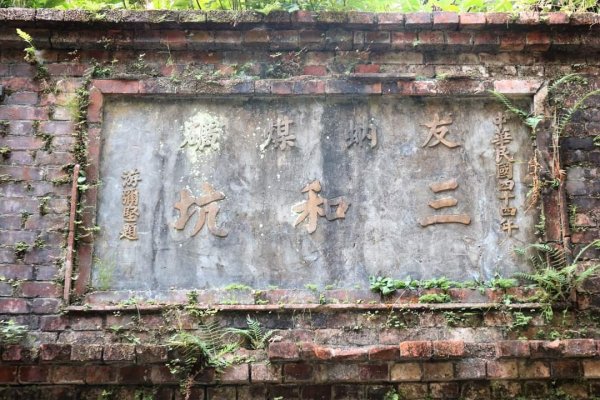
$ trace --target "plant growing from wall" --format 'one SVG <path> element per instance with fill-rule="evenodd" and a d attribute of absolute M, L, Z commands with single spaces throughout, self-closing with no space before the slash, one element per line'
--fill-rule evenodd
<path fill-rule="evenodd" d="M 252 318 L 248 315 L 246 321 L 248 327 L 247 329 L 231 328 L 227 330 L 228 332 L 240 335 L 249 345 L 251 349 L 264 349 L 267 347 L 268 341 L 275 332 L 271 330 L 266 331 L 262 326 L 259 321 Z"/>
<path fill-rule="evenodd" d="M 0 345 L 4 345 L 17 344 L 24 340 L 27 335 L 27 326 L 17 324 L 14 320 L 10 320 L 6 321 L 2 320 L 0 323 Z"/>
<path fill-rule="evenodd" d="M 180 329 L 167 340 L 167 347 L 176 354 L 175 358 L 170 361 L 167 366 L 172 374 L 178 377 L 181 389 L 186 400 L 190 398 L 192 385 L 196 376 L 207 369 L 214 369 L 218 374 L 233 363 L 225 357 L 239 348 L 239 343 L 227 341 L 229 333 L 219 326 L 217 322 L 200 321 L 197 332 L 188 332 Z"/>

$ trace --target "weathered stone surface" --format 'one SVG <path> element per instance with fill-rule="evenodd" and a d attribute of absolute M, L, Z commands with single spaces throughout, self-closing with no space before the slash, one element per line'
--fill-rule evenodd
<path fill-rule="evenodd" d="M 169 100 L 124 98 L 105 101 L 98 220 L 101 230 L 95 257 L 102 261 L 93 267 L 96 286 L 104 268 L 112 271 L 110 286 L 115 289 L 211 288 L 237 282 L 261 288 L 270 284 L 296 289 L 310 283 L 348 287 L 375 274 L 418 277 L 448 276 L 455 279 L 490 278 L 497 270 L 506 275 L 525 267 L 512 257 L 512 248 L 518 243 L 531 241 L 533 213 L 525 213 L 526 165 L 531 149 L 526 131 L 515 121 L 506 123 L 514 138 L 508 147 L 514 160 L 515 184 L 511 206 L 517 208 L 517 215 L 510 220 L 520 227 L 509 236 L 502 231 L 494 149 L 491 141 L 495 131 L 492 118 L 502 109 L 497 104 L 483 100 L 341 99 L 258 99 Z M 122 173 L 139 169 L 137 240 L 118 239 L 124 226 Z M 331 202 L 331 216 L 305 219 L 295 226 L 311 184 L 311 193 Z M 179 220 L 181 210 L 174 208 L 183 192 L 192 201 L 206 195 L 214 189 L 209 206 L 189 208 L 189 221 Z M 276 132 L 267 140 L 276 119 L 292 122 L 288 128 L 289 139 L 278 142 Z M 439 141 L 426 125 L 438 119 L 452 122 Z M 206 141 L 199 136 L 201 123 L 216 123 L 215 136 Z M 350 130 L 371 124 L 371 129 L 353 142 L 350 138 Z M 192 236 L 199 215 L 208 216 L 205 226 Z M 315 212 L 328 211 L 325 204 L 307 208 Z M 218 206 L 216 217 L 203 209 Z M 454 184 L 445 188 L 439 183 L 450 180 Z M 457 199 L 449 203 L 440 199 L 449 197 Z M 438 218 L 437 224 L 422 227 Z"/>

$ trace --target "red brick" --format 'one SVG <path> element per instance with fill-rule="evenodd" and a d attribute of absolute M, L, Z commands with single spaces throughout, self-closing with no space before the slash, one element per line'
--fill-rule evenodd
<path fill-rule="evenodd" d="M 359 364 L 359 377 L 361 381 L 385 381 L 389 380 L 389 373 L 388 364 Z"/>
<path fill-rule="evenodd" d="M 326 66 L 316 65 L 307 65 L 303 67 L 303 72 L 305 75 L 324 76 L 327 74 L 327 70 Z"/>
<path fill-rule="evenodd" d="M 445 39 L 444 32 L 440 31 L 421 31 L 418 35 L 418 47 L 440 46 L 445 44 Z"/>
<path fill-rule="evenodd" d="M 368 355 L 370 360 L 390 361 L 399 359 L 400 355 L 400 350 L 398 346 L 374 346 L 369 349 Z"/>
<path fill-rule="evenodd" d="M 16 383 L 17 381 L 17 377 L 18 367 L 16 366 L 0 366 L 0 383 L 4 384 L 9 383 Z"/>
<path fill-rule="evenodd" d="M 279 382 L 282 380 L 281 367 L 273 364 L 267 363 L 251 363 L 251 382 Z"/>
<path fill-rule="evenodd" d="M 350 348 L 343 348 L 334 350 L 331 359 L 335 361 L 365 361 L 368 359 L 368 355 L 369 347 L 352 347 Z"/>
<path fill-rule="evenodd" d="M 402 31 L 398 32 L 392 32 L 391 41 L 391 45 L 393 49 L 402 49 L 400 50 L 409 49 L 413 49 L 417 44 L 417 33 L 408 31 Z"/>
<path fill-rule="evenodd" d="M 85 369 L 80 366 L 50 366 L 50 377 L 51 382 L 59 384 L 64 383 L 84 383 Z"/>
<path fill-rule="evenodd" d="M 422 372 L 420 363 L 398 363 L 393 365 L 390 371 L 390 379 L 395 382 L 400 381 L 420 381 L 422 377 Z"/>
<path fill-rule="evenodd" d="M 433 341 L 433 357 L 436 358 L 460 357 L 465 354 L 465 346 L 464 341 L 460 340 L 453 340 L 451 341 Z"/>
<path fill-rule="evenodd" d="M 51 315 L 45 316 L 40 317 L 40 330 L 45 331 L 61 331 L 67 328 L 68 321 L 67 317 L 58 315 Z"/>
<path fill-rule="evenodd" d="M 299 358 L 299 350 L 298 346 L 294 343 L 288 342 L 275 342 L 269 344 L 268 351 L 268 355 L 269 359 L 274 360 L 287 360 L 285 361 L 298 360 Z"/>
<path fill-rule="evenodd" d="M 244 36 L 243 40 L 245 44 L 269 43 L 270 39 L 270 35 L 268 30 L 262 29 L 254 29 L 244 32 Z"/>
<path fill-rule="evenodd" d="M 27 106 L 13 105 L 9 105 L 5 106 L 0 106 L 0 119 L 17 120 L 48 120 L 48 110 L 44 108 Z"/>
<path fill-rule="evenodd" d="M 428 381 L 435 381 L 452 380 L 454 376 L 453 364 L 449 362 L 429 362 L 423 364 L 423 380 Z"/>
<path fill-rule="evenodd" d="M 486 24 L 490 26 L 500 26 L 507 27 L 511 20 L 511 14 L 507 13 L 486 13 Z"/>
<path fill-rule="evenodd" d="M 459 14 L 452 12 L 433 12 L 433 25 L 434 29 L 441 29 L 448 30 L 457 28 L 459 23 Z"/>
<path fill-rule="evenodd" d="M 153 345 L 137 345 L 135 349 L 136 355 L 137 363 L 141 364 L 156 363 L 166 362 L 168 358 L 167 355 L 167 347 L 163 346 Z"/>
<path fill-rule="evenodd" d="M 348 19 L 348 23 L 354 25 L 373 25 L 376 21 L 376 14 L 367 12 L 347 12 Z"/>
<path fill-rule="evenodd" d="M 583 360 L 583 365 L 584 377 L 587 378 L 600 378 L 600 360 L 595 359 L 593 360 Z"/>
<path fill-rule="evenodd" d="M 546 32 L 528 32 L 527 34 L 525 43 L 526 43 L 527 50 L 534 51 L 545 51 L 549 49 L 551 41 L 550 38 L 550 34 Z"/>
<path fill-rule="evenodd" d="M 150 381 L 150 370 L 147 366 L 132 365 L 121 367 L 118 370 L 118 382 L 126 384 L 141 384 L 146 383 Z"/>
<path fill-rule="evenodd" d="M 500 358 L 507 357 L 529 357 L 530 353 L 529 342 L 525 341 L 515 340 L 509 340 L 507 341 L 500 341 L 496 343 L 496 357 Z"/>
<path fill-rule="evenodd" d="M 135 358 L 135 346 L 126 344 L 113 344 L 104 346 L 103 355 L 103 361 L 133 361 Z"/>
<path fill-rule="evenodd" d="M 564 347 L 564 355 L 567 357 L 591 357 L 597 355 L 596 344 L 593 339 L 574 339 L 563 341 Z"/>
<path fill-rule="evenodd" d="M 121 93 L 125 94 L 138 93 L 139 91 L 139 81 L 117 80 L 95 80 L 92 82 L 92 86 L 98 89 L 103 93 Z"/>
<path fill-rule="evenodd" d="M 562 357 L 563 351 L 563 343 L 559 339 L 554 341 L 530 341 L 530 354 L 531 358 L 555 358 Z"/>
<path fill-rule="evenodd" d="M 102 353 L 103 347 L 102 345 L 80 344 L 73 344 L 71 350 L 71 355 L 70 357 L 72 361 L 98 361 L 102 359 Z"/>
<path fill-rule="evenodd" d="M 486 377 L 486 364 L 485 360 L 479 359 L 469 359 L 465 360 L 462 360 L 456 363 L 455 367 L 456 369 L 456 378 L 461 379 L 482 379 Z"/>
<path fill-rule="evenodd" d="M 513 360 L 501 360 L 499 361 L 487 361 L 487 376 L 492 379 L 514 379 L 518 377 L 518 373 L 517 362 Z"/>
<path fill-rule="evenodd" d="M 401 13 L 381 13 L 377 15 L 378 21 L 380 28 L 385 29 L 399 29 L 403 27 L 405 22 L 405 15 Z"/>
<path fill-rule="evenodd" d="M 531 94 L 536 92 L 540 85 L 540 82 L 536 81 L 528 80 L 499 80 L 494 82 L 494 90 L 495 90 L 504 94 Z"/>
<path fill-rule="evenodd" d="M 228 384 L 233 383 L 248 383 L 250 379 L 250 366 L 244 363 L 242 364 L 235 364 L 226 368 L 223 372 L 219 377 L 220 382 Z"/>
<path fill-rule="evenodd" d="M 312 380 L 313 376 L 314 367 L 310 364 L 302 363 L 295 363 L 293 364 L 285 364 L 283 367 L 283 374 L 285 382 L 306 381 Z"/>
<path fill-rule="evenodd" d="M 558 25 L 569 24 L 570 18 L 568 13 L 562 12 L 551 12 L 545 15 L 546 19 L 547 17 L 547 23 L 551 25 Z"/>
<path fill-rule="evenodd" d="M 302 81 L 297 81 L 293 83 L 292 90 L 293 94 L 324 94 L 326 89 L 324 81 L 316 80 L 304 80 Z"/>
<path fill-rule="evenodd" d="M 94 87 L 89 90 L 89 103 L 87 112 L 87 117 L 89 122 L 102 122 L 103 98 L 103 94 L 98 88 Z"/>
<path fill-rule="evenodd" d="M 242 33 L 238 31 L 215 31 L 215 44 L 220 45 L 218 44 L 225 45 L 239 45 L 242 41 Z"/>
<path fill-rule="evenodd" d="M 549 366 L 547 362 L 540 361 L 536 361 L 518 360 L 518 365 L 519 377 L 527 379 L 544 378 L 550 378 L 550 370 Z"/>
<path fill-rule="evenodd" d="M 459 13 L 459 24 L 461 29 L 479 29 L 485 26 L 486 22 L 485 13 Z"/>
<path fill-rule="evenodd" d="M 62 293 L 62 289 L 58 284 L 51 282 L 24 282 L 21 286 L 22 295 L 25 297 L 60 297 Z"/>
<path fill-rule="evenodd" d="M 48 382 L 49 369 L 48 366 L 37 366 L 21 366 L 19 369 L 19 383 L 37 383 Z"/>
<path fill-rule="evenodd" d="M 433 351 L 432 343 L 428 341 L 409 341 L 405 342 L 401 342 L 399 346 L 400 350 L 400 354 L 402 358 L 409 358 L 428 359 L 432 357 Z"/>
<path fill-rule="evenodd" d="M 415 29 L 430 28 L 432 25 L 432 17 L 431 13 L 421 12 L 406 14 L 405 19 L 405 27 L 408 28 Z"/>
<path fill-rule="evenodd" d="M 374 64 L 359 64 L 355 66 L 355 73 L 379 73 L 380 71 L 380 65 Z"/>
<path fill-rule="evenodd" d="M 3 314 L 24 314 L 30 310 L 26 301 L 22 299 L 10 298 L 0 298 L 0 308 Z"/>
<path fill-rule="evenodd" d="M 42 344 L 40 347 L 40 361 L 69 361 L 71 353 L 71 345 L 67 344 Z"/>
<path fill-rule="evenodd" d="M 527 12 L 520 12 L 517 20 L 516 23 L 522 25 L 535 25 L 539 24 L 540 20 L 540 14 L 541 13 L 537 12 L 525 11 Z"/>
<path fill-rule="evenodd" d="M 467 32 L 445 32 L 447 45 L 458 46 L 462 49 L 467 49 L 471 47 L 472 43 L 472 34 Z"/>
<path fill-rule="evenodd" d="M 152 365 L 150 371 L 150 378 L 153 384 L 157 384 L 174 383 L 178 381 L 178 379 L 175 375 L 171 374 L 170 370 L 164 365 Z"/>
<path fill-rule="evenodd" d="M 552 378 L 563 379 L 576 379 L 582 377 L 582 367 L 579 361 L 571 360 L 563 360 L 559 361 L 553 361 L 550 363 L 551 369 L 551 374 Z"/>
<path fill-rule="evenodd" d="M 2 361 L 22 361 L 24 352 L 22 345 L 4 345 L 2 349 Z"/>

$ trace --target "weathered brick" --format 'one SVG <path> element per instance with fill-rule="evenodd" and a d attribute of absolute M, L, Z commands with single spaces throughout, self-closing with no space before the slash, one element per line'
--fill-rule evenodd
<path fill-rule="evenodd" d="M 25 297 L 57 297 L 61 296 L 62 292 L 61 287 L 57 284 L 53 282 L 24 282 L 21 286 L 22 295 Z"/>
<path fill-rule="evenodd" d="M 454 12 L 433 12 L 433 29 L 443 29 L 447 30 L 456 29 L 459 23 L 459 14 Z"/>
<path fill-rule="evenodd" d="M 391 368 L 390 373 L 392 381 L 417 381 L 421 380 L 422 374 L 421 365 L 418 363 L 395 363 Z"/>
<path fill-rule="evenodd" d="M 593 339 L 572 339 L 563 341 L 564 349 L 564 356 L 569 357 L 592 357 L 597 354 L 596 343 Z"/>
<path fill-rule="evenodd" d="M 359 377 L 361 381 L 385 381 L 389 380 L 389 369 L 388 364 L 359 364 Z"/>
<path fill-rule="evenodd" d="M 465 351 L 465 345 L 464 341 L 460 340 L 454 340 L 450 341 L 433 341 L 433 357 L 437 358 L 460 357 L 464 355 Z"/>
<path fill-rule="evenodd" d="M 133 361 L 135 358 L 135 346 L 126 344 L 113 344 L 104 346 L 103 353 L 103 361 Z"/>
<path fill-rule="evenodd" d="M 117 375 L 117 380 L 119 383 L 130 384 L 142 384 L 150 382 L 150 369 L 148 366 L 132 365 L 122 367 L 118 368 Z"/>
<path fill-rule="evenodd" d="M 18 368 L 17 366 L 0 366 L 0 383 L 4 384 L 11 383 L 15 383 L 17 382 L 17 378 Z"/>
<path fill-rule="evenodd" d="M 550 363 L 551 371 L 551 377 L 559 379 L 574 379 L 582 377 L 582 370 L 581 363 L 576 360 L 561 360 L 559 361 L 553 361 Z"/>
<path fill-rule="evenodd" d="M 428 381 L 437 381 L 452 380 L 454 376 L 454 370 L 452 362 L 428 362 L 423 364 L 423 380 Z"/>
<path fill-rule="evenodd" d="M 97 361 L 102 359 L 102 352 L 103 348 L 101 345 L 81 344 L 73 344 L 71 348 L 71 355 L 70 357 L 72 361 Z"/>
<path fill-rule="evenodd" d="M 274 360 L 280 360 L 291 361 L 299 359 L 299 350 L 298 346 L 294 343 L 288 342 L 274 342 L 269 344 L 268 351 L 268 355 L 269 359 Z"/>
<path fill-rule="evenodd" d="M 408 341 L 406 342 L 401 342 L 399 346 L 400 350 L 400 354 L 402 358 L 407 358 L 428 359 L 432 357 L 433 353 L 433 347 L 431 342 L 427 341 Z"/>
<path fill-rule="evenodd" d="M 517 362 L 514 360 L 501 360 L 497 361 L 487 361 L 486 366 L 487 376 L 492 379 L 514 379 L 518 377 L 518 373 Z"/>
<path fill-rule="evenodd" d="M 262 363 L 251 363 L 251 382 L 280 382 L 282 379 L 281 367 L 274 364 Z"/>
<path fill-rule="evenodd" d="M 27 303 L 24 299 L 12 298 L 0 298 L 0 308 L 3 314 L 24 314 L 28 312 L 29 308 Z"/>
<path fill-rule="evenodd" d="M 405 27 L 412 29 L 421 29 L 430 28 L 432 25 L 432 17 L 431 13 L 419 12 L 414 13 L 406 14 L 405 19 Z"/>
<path fill-rule="evenodd" d="M 42 344 L 40 347 L 40 361 L 51 361 L 55 362 L 68 361 L 70 360 L 71 352 L 71 345 L 67 344 L 52 344 Z"/>
<path fill-rule="evenodd" d="M 550 370 L 549 366 L 547 362 L 539 361 L 518 360 L 518 370 L 520 378 L 529 379 L 550 378 Z"/>
<path fill-rule="evenodd" d="M 283 369 L 284 382 L 308 381 L 312 380 L 313 376 L 314 369 L 313 365 L 305 363 L 294 363 L 290 364 L 284 364 Z"/>
<path fill-rule="evenodd" d="M 456 363 L 455 367 L 456 371 L 456 378 L 461 379 L 482 379 L 486 377 L 486 361 L 481 359 L 468 359 L 466 360 L 462 360 Z"/>
<path fill-rule="evenodd" d="M 485 26 L 486 22 L 485 13 L 459 13 L 459 24 L 461 29 L 479 29 Z"/>
<path fill-rule="evenodd" d="M 35 383 L 41 383 L 48 382 L 49 370 L 49 366 L 42 366 L 32 365 L 30 366 L 21 366 L 19 369 L 19 375 L 18 379 L 20 383 L 24 384 Z"/>
<path fill-rule="evenodd" d="M 378 24 L 380 28 L 385 29 L 390 29 L 394 30 L 397 29 L 401 29 L 404 25 L 405 19 L 405 15 L 401 13 L 382 13 L 377 16 L 378 20 Z"/>

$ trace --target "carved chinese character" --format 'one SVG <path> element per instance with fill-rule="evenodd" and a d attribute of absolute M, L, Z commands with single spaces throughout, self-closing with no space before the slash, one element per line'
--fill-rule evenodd
<path fill-rule="evenodd" d="M 282 151 L 288 148 L 295 147 L 295 141 L 297 136 L 290 134 L 290 125 L 294 123 L 286 116 L 282 118 L 278 117 L 276 122 L 272 126 L 270 130 L 267 138 L 265 142 L 260 146 L 260 150 L 263 151 L 272 143 Z"/>
<path fill-rule="evenodd" d="M 492 143 L 497 146 L 501 145 L 505 145 L 509 144 L 512 140 L 512 135 L 508 129 L 504 128 L 503 127 L 502 131 L 495 133 Z"/>
<path fill-rule="evenodd" d="M 121 239 L 138 240 L 137 227 L 135 223 L 125 223 L 123 226 L 119 239 Z"/>
<path fill-rule="evenodd" d="M 512 180 L 513 178 L 513 165 L 511 162 L 501 161 L 500 163 L 496 165 L 496 172 L 497 170 L 496 177 L 499 179 L 503 179 Z"/>
<path fill-rule="evenodd" d="M 514 230 L 518 230 L 519 228 L 517 225 L 513 224 L 513 222 L 511 220 L 505 219 L 501 221 L 501 229 L 505 232 L 507 232 L 509 236 L 512 236 L 512 231 Z"/>
<path fill-rule="evenodd" d="M 506 179 L 507 180 L 500 180 L 498 183 L 500 192 L 501 191 L 512 191 L 515 185 L 514 180 L 510 180 Z"/>
<path fill-rule="evenodd" d="M 123 191 L 122 200 L 122 204 L 125 206 L 137 206 L 138 204 L 139 198 L 139 194 L 137 189 L 124 189 Z"/>
<path fill-rule="evenodd" d="M 451 118 L 451 114 L 447 115 L 445 118 L 440 120 L 439 114 L 436 113 L 434 117 L 432 122 L 428 123 L 422 124 L 421 125 L 429 128 L 429 133 L 427 138 L 421 147 L 424 147 L 428 145 L 428 147 L 433 147 L 441 143 L 450 148 L 454 148 L 460 146 L 460 144 L 451 141 L 445 138 L 449 131 L 446 126 L 453 124 L 453 119 Z"/>
<path fill-rule="evenodd" d="M 500 197 L 501 200 L 503 200 L 503 205 L 504 207 L 508 207 L 509 205 L 510 199 L 514 199 L 516 197 L 508 191 L 504 191 Z"/>
<path fill-rule="evenodd" d="M 137 206 L 124 206 L 123 211 L 123 217 L 124 221 L 129 222 L 136 222 L 138 219 L 139 215 L 139 211 Z"/>
<path fill-rule="evenodd" d="M 140 177 L 140 173 L 138 169 L 133 169 L 135 170 L 128 171 L 124 171 L 122 175 L 123 185 L 124 188 L 136 188 L 138 184 L 141 180 Z"/>
<path fill-rule="evenodd" d="M 502 208 L 501 209 L 501 216 L 506 217 L 512 217 L 516 216 L 517 210 L 516 208 L 512 207 L 504 207 Z"/>
<path fill-rule="evenodd" d="M 371 148 L 376 147 L 377 143 L 377 129 L 374 124 L 370 124 L 367 126 L 355 127 L 348 132 L 348 136 L 346 140 L 348 148 L 354 145 L 362 146 L 363 142 L 368 140 Z"/>
<path fill-rule="evenodd" d="M 308 218 L 307 229 L 308 233 L 313 233 L 317 227 L 318 217 L 324 217 L 330 221 L 345 218 L 345 214 L 350 205 L 343 197 L 339 197 L 329 200 L 322 197 L 318 194 L 321 190 L 321 185 L 319 180 L 315 180 L 302 189 L 302 193 L 308 193 L 308 200 L 296 205 L 292 207 L 293 212 L 300 213 L 293 225 L 296 226 Z"/>
<path fill-rule="evenodd" d="M 202 152 L 219 149 L 219 140 L 223 132 L 223 126 L 216 118 L 208 114 L 199 113 L 184 123 L 184 140 L 180 147 L 186 147 L 191 150 L 197 152 Z"/>
<path fill-rule="evenodd" d="M 503 124 L 507 122 L 507 118 L 505 114 L 501 112 L 499 112 L 493 119 L 493 121 L 494 125 L 498 126 L 502 126 Z"/>
<path fill-rule="evenodd" d="M 191 217 L 198 211 L 198 219 L 191 236 L 195 236 L 203 227 L 205 222 L 210 233 L 218 237 L 224 237 L 228 235 L 227 231 L 216 226 L 216 220 L 220 207 L 215 203 L 225 198 L 225 196 L 222 192 L 217 192 L 209 183 L 204 183 L 202 189 L 205 194 L 199 197 L 193 197 L 191 193 L 187 188 L 180 191 L 180 200 L 173 206 L 179 211 L 180 215 L 174 225 L 174 229 L 183 230 Z M 193 204 L 200 208 L 192 208 Z"/>
<path fill-rule="evenodd" d="M 429 216 L 420 221 L 420 225 L 424 227 L 435 224 L 450 223 L 458 223 L 466 225 L 470 225 L 471 219 L 467 214 L 445 214 L 443 215 L 439 215 Z M 451 190 L 455 190 L 458 186 L 456 179 L 450 179 L 452 180 L 445 181 L 430 185 L 430 189 L 435 193 L 437 193 Z M 457 205 L 458 201 L 453 197 L 447 197 L 429 202 L 430 207 L 436 210 L 443 208 L 453 207 Z"/>
<path fill-rule="evenodd" d="M 507 162 L 512 163 L 513 161 L 508 149 L 507 150 L 507 146 L 503 145 L 500 145 L 495 147 L 495 160 L 497 164 L 498 164 L 505 160 Z"/>

